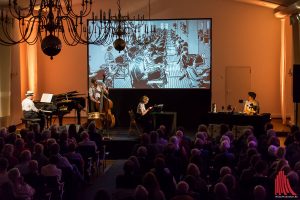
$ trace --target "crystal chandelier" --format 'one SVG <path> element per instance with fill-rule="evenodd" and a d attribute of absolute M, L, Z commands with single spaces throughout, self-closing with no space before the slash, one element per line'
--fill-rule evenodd
<path fill-rule="evenodd" d="M 111 9 L 107 13 L 100 11 L 99 19 L 92 11 L 92 0 L 82 0 L 82 2 L 77 4 L 75 9 L 72 0 L 15 0 L 9 0 L 7 7 L 0 8 L 0 44 L 9 46 L 21 43 L 27 43 L 31 45 L 35 44 L 40 40 L 42 51 L 52 59 L 61 52 L 62 46 L 61 37 L 65 44 L 70 46 L 74 46 L 78 44 L 86 44 L 90 43 L 102 45 L 108 44 L 110 41 L 115 40 L 114 45 L 119 52 L 124 49 L 126 44 L 125 40 L 131 40 L 137 37 L 135 35 L 143 26 L 142 22 L 144 18 L 140 17 L 131 21 L 128 15 L 122 16 L 121 11 L 120 0 L 117 0 L 118 8 L 118 15 L 111 15 Z M 85 21 L 90 14 L 92 23 L 86 26 Z M 134 23 L 134 20 L 139 20 L 139 23 Z"/>

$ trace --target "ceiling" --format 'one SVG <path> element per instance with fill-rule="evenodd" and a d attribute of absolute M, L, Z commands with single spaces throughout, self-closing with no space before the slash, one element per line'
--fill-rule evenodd
<path fill-rule="evenodd" d="M 268 7 L 274 9 L 278 9 L 280 6 L 280 10 L 288 8 L 294 7 L 298 4 L 295 2 L 298 2 L 299 7 L 300 5 L 300 0 L 227 0 L 230 1 L 237 1 L 252 4 L 259 6 L 261 6 Z M 0 0 L 0 7 L 3 6 L 7 6 L 9 0 Z M 79 3 L 82 1 L 80 0 L 72 0 L 73 2 L 73 4 Z M 30 2 L 28 1 L 23 1 L 24 4 L 24 2 Z M 22 2 L 21 0 L 17 1 L 20 2 Z M 40 0 L 36 0 L 38 1 Z"/>
<path fill-rule="evenodd" d="M 280 5 L 281 6 L 287 7 L 298 1 L 299 0 L 262 0 L 260 1 L 268 2 Z"/>

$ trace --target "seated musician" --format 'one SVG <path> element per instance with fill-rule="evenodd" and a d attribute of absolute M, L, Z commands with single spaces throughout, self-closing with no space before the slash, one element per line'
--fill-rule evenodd
<path fill-rule="evenodd" d="M 26 97 L 22 102 L 22 109 L 24 118 L 28 119 L 32 119 L 39 118 L 40 120 L 40 126 L 41 130 L 43 130 L 45 123 L 45 118 L 44 114 L 40 112 L 40 110 L 35 107 L 33 100 L 34 93 L 31 91 L 27 91 L 26 96 Z"/>
<path fill-rule="evenodd" d="M 258 101 L 255 100 L 256 96 L 256 93 L 252 92 L 248 92 L 248 99 L 245 103 L 244 107 L 244 111 L 243 112 L 248 115 L 252 115 L 260 113 L 259 112 L 259 105 Z"/>
<path fill-rule="evenodd" d="M 152 107 L 148 107 L 146 110 L 146 105 L 149 101 L 149 98 L 146 96 L 142 96 L 140 99 L 140 101 L 137 107 L 137 122 L 141 125 L 144 132 L 151 131 L 152 127 L 152 123 L 151 116 L 149 114 L 150 110 L 151 112 Z"/>
<path fill-rule="evenodd" d="M 90 108 L 90 112 L 99 112 L 100 107 L 101 93 L 108 95 L 108 90 L 106 86 L 103 82 L 99 82 L 95 79 L 97 78 L 92 78 L 91 81 L 91 85 L 89 89 Z"/>

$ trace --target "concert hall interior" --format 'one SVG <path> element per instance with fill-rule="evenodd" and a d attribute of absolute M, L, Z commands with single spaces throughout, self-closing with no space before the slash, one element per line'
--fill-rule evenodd
<path fill-rule="evenodd" d="M 164 199 L 169 200 L 184 199 L 270 199 L 282 197 L 298 198 L 300 194 L 300 133 L 298 128 L 300 121 L 300 0 L 120 0 L 97 0 L 92 2 L 92 9 L 99 18 L 103 10 L 111 10 L 112 14 L 119 12 L 116 2 L 120 2 L 121 14 L 130 16 L 133 22 L 133 16 L 144 15 L 146 25 L 152 24 L 150 30 L 153 35 L 149 41 L 127 42 L 124 50 L 114 49 L 111 41 L 109 45 L 90 44 L 66 45 L 60 32 L 61 51 L 52 58 L 44 54 L 39 40 L 33 45 L 22 43 L 6 46 L 1 37 L 5 32 L 2 28 L 4 10 L 8 8 L 8 0 L 0 0 L 0 196 L 5 195 L 6 186 L 12 190 L 11 199 L 17 199 L 17 184 L 24 185 L 13 179 L 16 174 L 23 177 L 32 190 L 25 189 L 29 199 L 92 199 Z M 48 166 L 55 168 L 64 186 L 48 192 L 42 192 L 41 182 L 45 183 Z M 34 104 L 39 110 L 40 115 L 34 119 L 25 117 L 24 100 L 33 96 Z M 279 190 L 277 173 L 284 171 L 289 189 Z M 90 93 L 94 78 L 99 99 L 93 101 Z M 141 102 L 145 107 L 146 115 L 136 112 Z M 89 1 L 72 0 L 74 8 Z M 91 26 L 93 18 L 91 14 L 82 20 Z M 14 22 L 10 29 L 17 31 L 18 26 Z M 149 98 L 147 104 L 141 100 L 145 96 Z M 112 56 L 112 61 L 107 62 L 107 55 Z M 44 130 L 37 130 L 37 126 L 44 126 Z M 42 148 L 45 155 L 37 155 Z M 72 159 L 75 153 L 80 159 Z M 246 113 L 246 107 L 253 112 Z M 55 17 L 59 12 L 54 8 Z M 152 25 L 157 27 L 153 33 Z M 249 99 L 254 92 L 254 99 Z M 94 102 L 95 109 L 90 108 Z M 129 34 L 139 34 L 133 31 Z M 48 9 L 41 11 L 47 13 Z"/>

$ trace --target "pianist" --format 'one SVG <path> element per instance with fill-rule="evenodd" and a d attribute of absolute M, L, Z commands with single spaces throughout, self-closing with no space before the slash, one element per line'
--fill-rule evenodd
<path fill-rule="evenodd" d="M 92 78 L 91 81 L 91 85 L 89 89 L 90 108 L 90 112 L 99 112 L 102 90 L 103 92 L 103 94 L 107 95 L 108 93 L 108 91 L 104 83 L 103 82 L 99 82 L 95 79 L 97 78 Z"/>
<path fill-rule="evenodd" d="M 26 95 L 26 97 L 22 102 L 22 109 L 24 117 L 24 118 L 28 119 L 32 119 L 39 118 L 40 120 L 40 126 L 41 130 L 43 130 L 45 123 L 45 116 L 41 113 L 39 109 L 36 108 L 33 101 L 33 97 L 34 93 L 31 91 L 27 91 L 25 95 Z"/>

